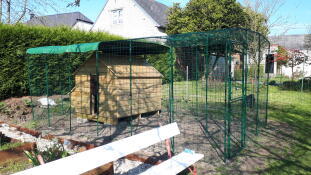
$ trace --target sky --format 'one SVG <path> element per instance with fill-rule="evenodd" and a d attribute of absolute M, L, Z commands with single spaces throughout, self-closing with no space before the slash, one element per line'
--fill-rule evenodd
<path fill-rule="evenodd" d="M 284 34 L 306 34 L 308 31 L 308 26 L 311 26 L 311 0 L 283 0 L 284 2 L 282 6 L 278 9 L 271 19 L 274 20 L 281 16 L 287 21 L 285 26 L 281 26 L 279 25 L 272 28 L 270 35 L 276 35 L 281 34 L 285 31 L 284 28 L 289 30 Z M 66 8 L 66 11 L 79 11 L 81 12 L 92 20 L 95 21 L 105 4 L 107 0 L 81 0 L 81 6 L 73 8 Z M 174 2 L 182 3 L 181 4 L 183 7 L 190 0 L 156 0 L 171 7 Z M 238 0 L 242 5 L 244 0 Z"/>

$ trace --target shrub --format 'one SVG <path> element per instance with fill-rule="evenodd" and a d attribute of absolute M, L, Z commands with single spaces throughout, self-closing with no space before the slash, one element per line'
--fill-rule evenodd
<path fill-rule="evenodd" d="M 287 81 L 283 82 L 282 86 L 281 87 L 282 90 L 291 90 L 300 91 L 302 88 L 302 81 L 303 83 L 303 90 L 311 91 L 311 80 L 306 78 L 307 79 L 303 79 L 296 81 Z"/>
<path fill-rule="evenodd" d="M 273 80 L 269 82 L 269 85 L 276 86 L 277 84 L 275 80 Z"/>
<path fill-rule="evenodd" d="M 17 25 L 10 25 L 0 24 L 0 100 L 6 98 L 14 96 L 22 96 L 28 94 L 28 88 L 27 81 L 28 79 L 26 63 L 26 51 L 28 48 L 52 45 L 65 45 L 78 43 L 93 42 L 101 41 L 123 39 L 120 37 L 101 32 L 87 32 L 75 30 L 65 27 L 54 27 L 54 28 L 27 26 L 19 24 Z"/>
<path fill-rule="evenodd" d="M 39 156 L 40 155 L 45 163 L 46 163 L 63 158 L 69 156 L 69 154 L 64 148 L 62 144 L 57 141 L 53 146 L 46 149 L 47 150 L 41 151 L 37 150 L 37 149 L 30 152 L 28 151 L 24 151 L 25 156 L 26 155 L 33 165 L 33 166 L 37 166 L 40 165 Z"/>

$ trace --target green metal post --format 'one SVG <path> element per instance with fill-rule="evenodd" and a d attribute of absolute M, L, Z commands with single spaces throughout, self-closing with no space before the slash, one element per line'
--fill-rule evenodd
<path fill-rule="evenodd" d="M 258 35 L 259 39 L 258 46 L 258 50 L 259 50 L 258 54 L 257 71 L 257 75 L 256 79 L 257 79 L 256 98 L 256 135 L 260 134 L 259 133 L 259 126 L 260 122 L 259 117 L 259 92 L 260 94 L 259 90 L 260 80 L 259 82 L 260 78 L 260 67 L 261 53 L 262 55 L 261 50 L 261 38 L 259 33 Z"/>
<path fill-rule="evenodd" d="M 97 120 L 96 121 L 96 128 L 97 136 L 99 136 L 99 51 L 96 51 L 96 88 L 95 86 L 96 92 L 96 96 L 97 96 L 96 100 L 96 104 L 97 108 L 96 115 Z"/>
<path fill-rule="evenodd" d="M 71 133 L 72 127 L 72 120 L 71 122 L 72 118 L 72 114 L 71 99 L 71 93 L 69 93 L 69 129 Z M 70 56 L 70 62 L 69 66 L 70 64 L 69 71 L 69 83 L 70 89 L 74 88 L 72 86 L 72 78 L 71 80 L 72 72 L 72 61 Z"/>
<path fill-rule="evenodd" d="M 173 49 L 174 48 L 170 47 L 169 52 L 169 56 L 170 74 L 170 78 L 169 95 L 169 117 L 170 115 L 169 122 L 171 123 L 175 121 L 174 116 L 174 62 Z M 174 138 L 175 137 L 171 138 L 171 147 L 173 154 L 175 151 L 175 145 Z"/>
<path fill-rule="evenodd" d="M 227 56 L 228 64 L 227 62 L 228 68 L 228 75 L 227 73 L 228 79 L 228 105 L 227 128 L 228 132 L 227 130 L 228 136 L 227 134 L 228 154 L 228 159 L 232 158 L 231 157 L 231 126 L 232 108 L 232 73 L 232 60 L 231 53 L 232 55 L 231 49 L 232 51 L 231 45 L 232 43 L 228 41 L 227 42 Z"/>
<path fill-rule="evenodd" d="M 48 63 L 45 55 L 44 59 L 45 57 L 45 72 L 46 88 L 46 92 L 47 104 L 48 120 L 48 126 L 51 127 L 50 115 L 49 102 L 48 98 L 49 96 L 49 84 L 48 77 L 49 79 L 48 70 L 49 66 L 48 68 Z"/>
<path fill-rule="evenodd" d="M 242 108 L 241 125 L 241 147 L 244 147 L 245 145 L 246 126 L 246 122 L 247 108 L 246 98 L 247 92 L 247 60 L 246 51 L 244 47 L 242 52 L 243 56 L 242 66 L 243 68 L 242 71 Z"/>
<path fill-rule="evenodd" d="M 29 57 L 31 57 L 27 54 L 26 56 L 27 62 L 28 78 L 29 93 L 31 101 L 31 106 L 32 116 L 32 120 L 36 119 L 35 118 L 35 115 L 34 112 L 35 114 L 33 102 L 33 97 L 31 96 L 33 96 L 32 92 L 31 81 L 31 77 L 30 64 Z"/>
<path fill-rule="evenodd" d="M 58 80 L 59 78 L 60 87 L 60 91 L 61 95 L 60 93 L 61 97 L 61 104 L 62 114 L 64 114 L 63 98 L 63 92 L 62 81 L 60 77 L 60 72 L 59 70 Z"/>
<path fill-rule="evenodd" d="M 226 110 L 224 117 L 225 124 L 224 131 L 224 148 L 225 160 L 229 159 L 231 156 L 231 135 L 230 137 L 231 131 L 231 111 L 232 113 L 231 107 L 232 91 L 231 72 L 231 52 L 230 42 L 228 41 L 226 41 L 225 58 L 225 109 L 226 107 L 225 112 Z"/>
<path fill-rule="evenodd" d="M 205 90 L 205 131 L 208 132 L 208 84 L 209 68 L 209 52 L 208 54 L 209 49 L 208 48 L 209 45 L 208 41 L 208 37 L 206 43 L 205 49 L 206 47 L 205 54 L 205 80 L 206 82 L 205 87 L 206 85 Z"/>
<path fill-rule="evenodd" d="M 227 134 L 228 136 L 227 129 L 227 123 L 228 107 L 228 66 L 227 49 L 228 51 L 227 47 L 227 43 L 226 42 L 225 50 L 226 54 L 225 52 L 225 100 L 224 98 L 225 102 L 225 106 L 224 123 L 224 160 L 226 161 L 227 157 L 228 158 L 227 141 Z"/>
<path fill-rule="evenodd" d="M 304 79 L 305 75 L 304 77 L 305 73 L 305 65 L 306 59 L 304 56 L 303 69 L 302 71 L 303 73 L 302 77 L 303 75 L 302 79 L 301 84 L 301 92 L 305 91 L 303 90 L 304 88 Z"/>
<path fill-rule="evenodd" d="M 268 112 L 269 98 L 269 79 L 270 77 L 269 72 L 267 76 L 267 80 L 266 85 L 267 86 L 266 90 L 267 88 L 266 93 L 266 108 L 265 123 L 265 127 L 267 125 L 268 119 Z M 268 55 L 270 52 L 270 45 L 269 43 Z"/>
<path fill-rule="evenodd" d="M 130 121 L 130 125 L 131 137 L 133 134 L 133 125 L 132 127 L 133 123 L 132 125 L 133 115 L 132 117 L 133 113 L 133 101 L 132 86 L 133 81 L 132 78 L 132 66 L 133 62 L 132 57 L 132 40 L 130 40 L 129 47 L 129 54 L 130 70 L 130 113 L 131 117 Z"/>
<path fill-rule="evenodd" d="M 199 73 L 199 54 L 198 47 L 196 47 L 195 52 L 196 58 L 195 62 L 196 60 L 196 70 L 195 74 L 196 84 L 196 116 L 199 117 L 199 107 L 198 102 L 199 104 L 198 99 L 198 89 Z"/>

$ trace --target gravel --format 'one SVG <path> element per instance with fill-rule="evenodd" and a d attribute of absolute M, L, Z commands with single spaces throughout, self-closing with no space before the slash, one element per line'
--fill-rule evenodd
<path fill-rule="evenodd" d="M 153 165 L 142 163 L 143 162 L 134 161 L 126 159 L 120 159 L 114 162 L 114 171 L 115 175 L 136 175 L 141 173 L 145 171 L 151 167 L 153 166 Z"/>
<path fill-rule="evenodd" d="M 40 137 L 38 138 L 29 134 L 19 131 L 14 127 L 11 127 L 7 124 L 0 124 L 0 132 L 7 137 L 18 140 L 22 142 L 27 142 L 36 143 L 37 149 L 41 152 L 46 150 L 56 145 L 58 146 L 62 146 L 56 139 L 52 140 L 44 139 Z M 68 142 L 70 141 L 66 141 L 66 145 L 64 145 L 64 149 L 70 154 L 73 154 L 78 151 L 76 150 L 79 148 L 75 147 L 75 149 L 69 149 L 68 146 Z"/>

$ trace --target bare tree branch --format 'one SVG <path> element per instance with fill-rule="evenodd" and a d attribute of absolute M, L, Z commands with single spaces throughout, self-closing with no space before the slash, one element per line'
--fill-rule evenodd
<path fill-rule="evenodd" d="M 2 6 L 3 0 L 0 0 L 0 23 L 2 23 L 2 8 L 3 4 Z"/>
<path fill-rule="evenodd" d="M 6 3 L 7 7 L 7 11 L 6 14 L 7 12 L 6 23 L 9 24 L 11 23 L 11 0 L 6 0 L 7 5 Z"/>
<path fill-rule="evenodd" d="M 285 34 L 291 27 L 288 20 L 290 16 L 285 16 L 281 14 L 279 14 L 280 8 L 284 6 L 285 2 L 285 0 L 244 0 L 244 5 L 249 8 L 250 8 L 254 11 L 263 15 L 266 19 L 266 26 L 269 28 L 270 32 L 272 28 L 277 28 L 275 27 L 282 28 L 279 34 Z"/>
<path fill-rule="evenodd" d="M 1 3 L 2 1 L 2 8 L 0 9 L 4 9 L 0 15 L 0 22 L 13 24 L 17 23 L 24 22 L 29 18 L 28 14 L 34 14 L 38 16 L 45 15 L 47 11 L 48 12 L 54 11 L 55 13 L 66 12 L 67 10 L 66 6 L 63 6 L 63 4 L 69 4 L 67 3 L 74 1 L 72 0 L 0 0 Z"/>
<path fill-rule="evenodd" d="M 17 20 L 16 23 L 19 23 L 25 16 L 27 11 L 27 7 L 28 1 L 26 0 L 24 0 L 24 4 L 22 13 Z"/>
<path fill-rule="evenodd" d="M 79 7 L 80 5 L 80 0 L 73 0 L 75 1 L 70 3 L 66 6 L 68 7 L 72 7 L 75 6 Z"/>

